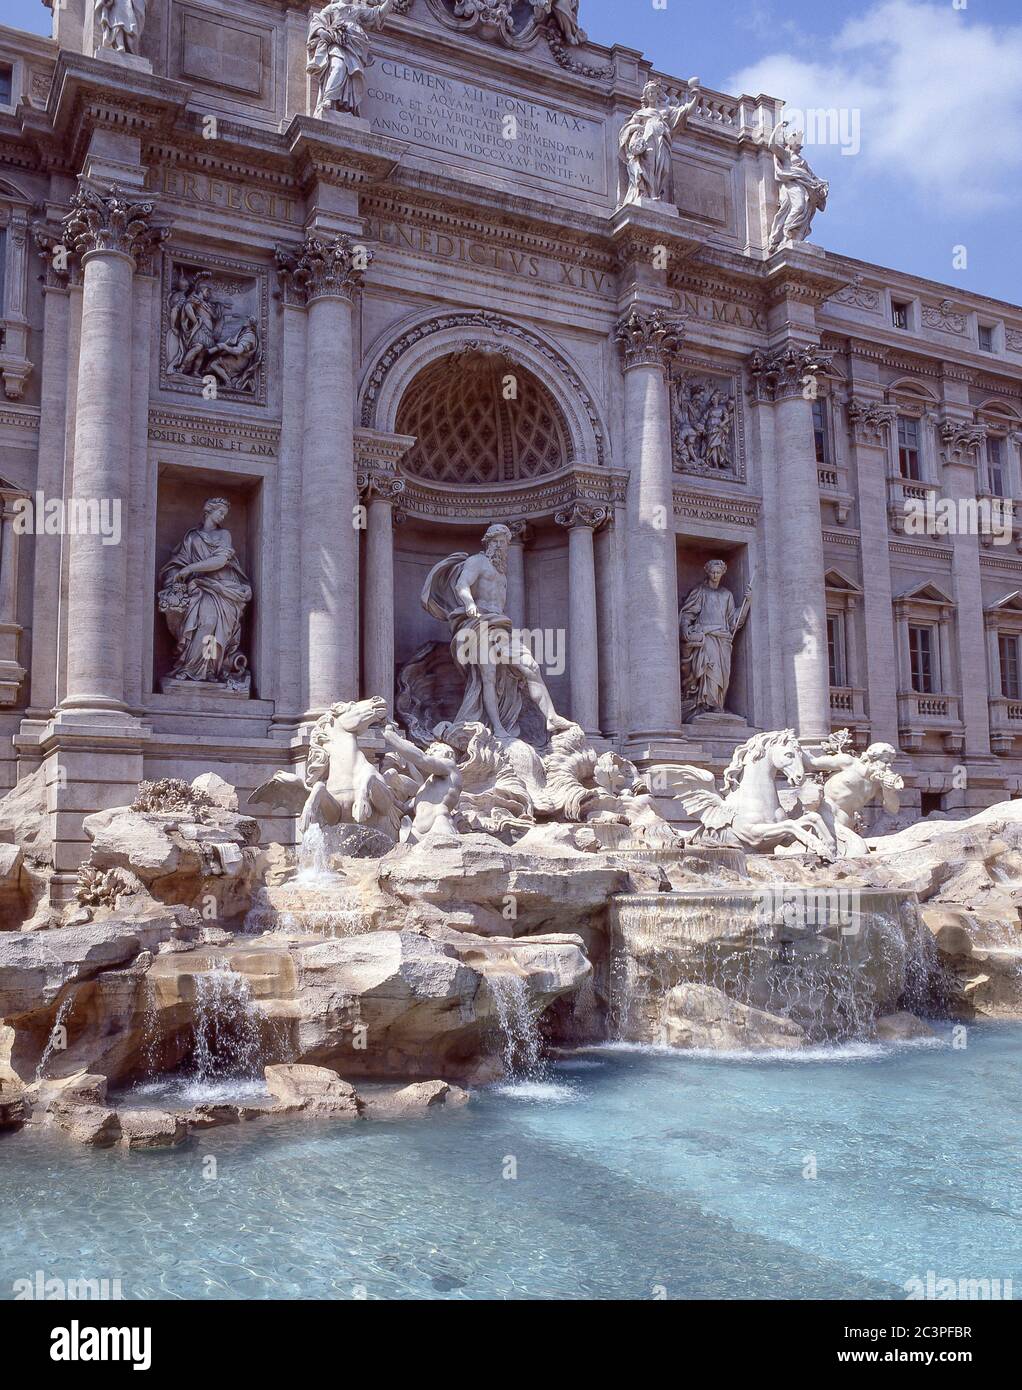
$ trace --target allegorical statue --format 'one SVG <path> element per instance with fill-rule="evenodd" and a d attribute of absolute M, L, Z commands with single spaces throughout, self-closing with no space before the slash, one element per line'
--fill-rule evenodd
<path fill-rule="evenodd" d="M 422 603 L 428 614 L 448 624 L 452 634 L 451 655 L 466 677 L 465 696 L 452 724 L 480 722 L 490 728 L 501 743 L 516 740 L 524 690 L 539 708 L 551 733 L 571 728 L 571 723 L 557 714 L 538 664 L 506 613 L 508 549 L 513 535 L 507 526 L 495 523 L 483 535 L 481 552 L 471 556 L 461 551 L 445 558 L 428 573 L 422 592 Z"/>
<path fill-rule="evenodd" d="M 95 0 L 94 9 L 95 16 L 101 27 L 101 47 L 118 52 L 139 56 L 141 52 L 141 42 L 146 16 L 147 0 Z"/>
<path fill-rule="evenodd" d="M 213 682 L 247 694 L 250 681 L 246 659 L 239 650 L 243 614 L 252 597 L 252 590 L 235 554 L 231 534 L 223 527 L 230 505 L 224 498 L 211 498 L 205 503 L 203 525 L 188 532 L 161 571 L 158 605 L 177 644 L 170 677 L 175 680 Z"/>
<path fill-rule="evenodd" d="M 771 253 L 808 239 L 816 213 L 825 210 L 829 193 L 829 184 L 817 178 L 802 154 L 803 136 L 798 130 L 786 135 L 788 122 L 782 121 L 773 130 L 769 143 L 774 158 L 775 176 L 780 188 L 779 207 L 772 226 L 768 248 Z"/>
<path fill-rule="evenodd" d="M 585 41 L 586 35 L 579 25 L 579 0 L 539 0 L 533 6 L 534 18 L 538 21 L 548 18 L 558 29 L 565 42 L 573 46 Z"/>
<path fill-rule="evenodd" d="M 705 579 L 688 593 L 680 610 L 679 624 L 683 653 L 683 699 L 691 713 L 723 711 L 731 677 L 733 639 L 746 621 L 751 605 L 752 582 L 748 585 L 741 606 L 736 605 L 733 595 L 722 583 L 728 567 L 722 559 L 713 559 L 704 566 Z"/>
<path fill-rule="evenodd" d="M 331 109 L 358 116 L 365 89 L 365 71 L 370 61 L 370 43 L 367 30 L 379 30 L 394 7 L 394 0 L 381 0 L 377 3 L 340 3 L 336 0 L 311 14 L 307 43 L 308 58 L 307 69 L 319 89 L 313 115 L 319 117 Z"/>
<path fill-rule="evenodd" d="M 642 105 L 623 126 L 619 138 L 620 155 L 627 175 L 628 185 L 622 204 L 634 204 L 644 201 L 671 201 L 672 142 L 675 132 L 682 128 L 699 100 L 699 78 L 693 77 L 688 84 L 692 95 L 685 103 L 668 102 L 660 82 L 650 81 L 644 89 Z"/>

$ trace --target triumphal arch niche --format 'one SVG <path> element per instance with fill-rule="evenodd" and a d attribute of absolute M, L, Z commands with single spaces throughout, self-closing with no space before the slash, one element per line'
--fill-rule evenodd
<path fill-rule="evenodd" d="M 423 585 L 433 565 L 453 551 L 475 552 L 483 529 L 495 521 L 507 525 L 513 535 L 508 556 L 508 614 L 546 672 L 554 699 L 591 733 L 599 731 L 601 644 L 597 637 L 599 571 L 616 504 L 623 503 L 623 478 L 607 465 L 607 431 L 594 395 L 575 366 L 544 336 L 504 315 L 464 312 L 412 321 L 385 346 L 367 377 L 361 410 L 367 466 L 359 479 L 368 508 L 363 584 L 363 663 L 367 678 L 378 675 L 380 689 L 394 693 L 397 713 L 420 736 L 458 711 L 464 680 L 450 656 L 450 632 L 422 606 Z M 526 710 L 522 734 L 543 743 L 543 726 Z M 384 441 L 390 441 L 390 465 L 383 463 Z"/>

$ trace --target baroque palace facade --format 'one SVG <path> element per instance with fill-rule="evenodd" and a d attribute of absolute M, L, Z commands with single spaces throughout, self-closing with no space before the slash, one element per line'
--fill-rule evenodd
<path fill-rule="evenodd" d="M 531 635 L 557 709 L 645 766 L 720 765 L 751 730 L 792 726 L 809 739 L 840 729 L 897 747 L 910 807 L 953 810 L 998 801 L 1022 788 L 1022 534 L 918 533 L 905 522 L 911 505 L 1021 494 L 1022 309 L 825 252 L 826 196 L 768 96 L 729 96 L 659 74 L 632 48 L 591 45 L 578 27 L 578 5 L 409 0 L 309 9 L 280 0 L 61 0 L 50 40 L 0 28 L 0 789 L 44 768 L 60 894 L 84 854 L 83 815 L 130 800 L 139 780 L 215 771 L 246 793 L 285 762 L 303 763 L 311 720 L 333 701 L 382 693 L 401 722 L 458 704 L 447 629 L 420 601 L 426 574 L 451 551 L 474 552 L 492 522 L 509 526 L 508 614 Z M 724 708 L 701 699 L 678 614 L 712 558 L 724 560 L 734 647 L 716 679 Z M 268 819 L 263 834 L 287 840 L 292 824 Z"/>

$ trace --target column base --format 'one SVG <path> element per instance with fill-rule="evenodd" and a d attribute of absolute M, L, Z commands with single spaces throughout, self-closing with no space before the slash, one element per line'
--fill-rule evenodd
<path fill-rule="evenodd" d="M 657 763 L 674 763 L 705 762 L 705 756 L 702 745 L 686 738 L 682 730 L 664 731 L 634 731 L 628 734 L 624 741 L 623 754 L 642 769 Z"/>

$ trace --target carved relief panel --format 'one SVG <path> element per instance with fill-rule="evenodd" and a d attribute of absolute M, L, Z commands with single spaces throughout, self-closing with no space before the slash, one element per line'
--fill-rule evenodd
<path fill-rule="evenodd" d="M 708 368 L 682 358 L 672 373 L 671 389 L 672 437 L 674 469 L 679 472 L 744 481 L 746 476 L 744 430 L 738 374 Z"/>
<path fill-rule="evenodd" d="M 164 258 L 161 349 L 161 383 L 164 388 L 217 399 L 241 400 L 262 405 L 266 403 L 266 374 L 265 353 L 268 307 L 268 281 L 265 273 L 245 264 L 207 255 L 194 259 L 170 252 Z"/>

